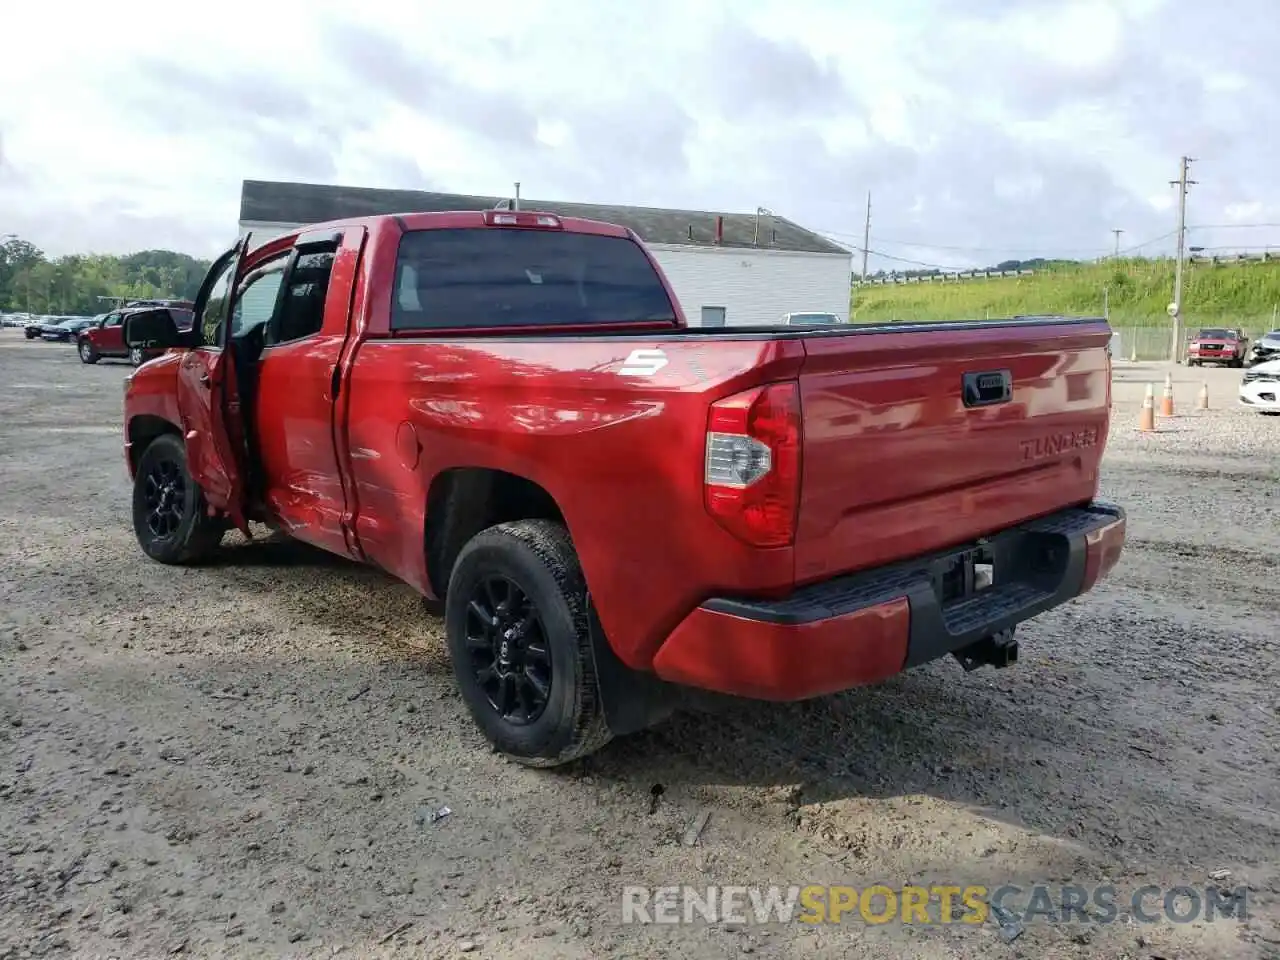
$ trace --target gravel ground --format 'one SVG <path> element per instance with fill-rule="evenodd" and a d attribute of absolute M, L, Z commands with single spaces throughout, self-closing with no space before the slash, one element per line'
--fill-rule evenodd
<path fill-rule="evenodd" d="M 380 574 L 285 543 L 229 540 L 223 561 L 194 571 L 147 563 L 132 539 L 119 428 L 123 363 L 80 366 L 71 347 L 28 343 L 4 330 L 0 355 L 0 958 L 52 955 L 122 957 L 396 956 L 522 958 L 649 957 L 1198 958 L 1280 957 L 1280 579 L 1280 423 L 1234 407 L 1235 371 L 1177 371 L 1178 415 L 1151 436 L 1135 432 L 1143 383 L 1166 372 L 1153 364 L 1116 367 L 1116 411 L 1102 492 L 1129 508 L 1131 541 L 1117 572 L 1090 596 L 1026 625 L 1016 668 L 965 675 L 953 661 L 937 662 L 878 687 L 796 706 L 731 705 L 715 715 L 686 715 L 557 773 L 519 769 L 486 750 L 455 695 L 439 627 L 409 590 Z M 622 885 L 868 883 L 1114 884 L 1123 894 L 1146 884 L 1247 887 L 1248 922 L 1061 925 L 1038 920 L 1008 944 L 994 925 L 621 925 Z M 684 828 L 704 809 L 711 817 L 696 847 L 681 846 Z M 1201 380 L 1209 381 L 1213 410 L 1191 409 Z"/>

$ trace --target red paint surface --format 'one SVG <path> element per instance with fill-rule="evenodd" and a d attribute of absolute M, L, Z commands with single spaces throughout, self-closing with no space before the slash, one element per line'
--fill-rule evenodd
<path fill-rule="evenodd" d="M 655 657 L 653 667 L 658 676 L 673 682 L 733 695 L 779 701 L 805 699 L 883 680 L 901 671 L 906 658 L 910 617 L 907 600 L 903 598 L 840 616 L 798 625 L 783 625 L 742 618 L 698 608 L 677 626 Z"/>
<path fill-rule="evenodd" d="M 1081 593 L 1087 592 L 1109 573 L 1118 562 L 1122 554 L 1126 531 L 1126 522 L 1122 518 L 1089 534 L 1086 539 L 1086 564 Z"/>

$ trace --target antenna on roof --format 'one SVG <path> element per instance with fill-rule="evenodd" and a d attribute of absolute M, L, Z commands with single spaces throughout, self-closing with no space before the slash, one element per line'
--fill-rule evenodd
<path fill-rule="evenodd" d="M 760 219 L 762 215 L 767 216 L 773 216 L 773 212 L 762 206 L 758 206 L 756 212 L 753 241 L 753 245 L 759 246 Z"/>

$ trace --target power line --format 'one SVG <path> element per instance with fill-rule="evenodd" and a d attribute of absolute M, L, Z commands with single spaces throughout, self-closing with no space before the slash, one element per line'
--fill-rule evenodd
<path fill-rule="evenodd" d="M 877 245 L 890 245 L 961 252 L 1007 253 L 1013 250 L 1021 250 L 1025 252 L 1049 252 L 1051 248 L 1032 248 L 1017 244 L 997 247 L 962 246 L 916 241 L 910 241 L 877 236 Z M 857 235 L 849 232 L 820 228 L 816 228 L 822 233 L 850 239 L 857 239 Z M 1065 248 L 1054 247 L 1052 252 L 1095 252 L 1097 247 Z"/>
<path fill-rule="evenodd" d="M 1175 236 L 1179 232 L 1175 229 L 1164 234 L 1125 248 L 1119 251 L 1119 256 L 1150 246 L 1161 241 Z"/>
<path fill-rule="evenodd" d="M 1189 225 L 1188 230 L 1227 229 L 1256 228 L 1280 228 L 1280 223 L 1233 223 L 1229 224 L 1203 224 Z"/>
<path fill-rule="evenodd" d="M 891 261 L 898 262 L 950 272 L 964 272 L 972 268 L 969 267 L 960 267 L 952 266 L 902 257 L 882 252 L 878 250 L 856 246 L 852 247 L 855 252 L 867 254 Z"/>
<path fill-rule="evenodd" d="M 925 249 L 958 252 L 992 253 L 1001 254 L 1020 253 L 1024 259 L 1027 254 L 1045 254 L 1051 256 L 1073 253 L 1087 253 L 1096 256 L 1107 256 L 1107 251 L 1099 246 L 1081 247 L 1032 247 L 1016 243 L 998 247 L 974 246 L 961 246 L 919 241 L 911 241 L 877 236 L 877 245 L 893 245 Z M 1121 249 L 1119 255 L 1144 248 L 1176 234 L 1175 230 Z M 858 239 L 857 235 L 849 232 L 822 228 L 814 228 L 820 233 L 834 237 L 852 240 Z M 862 251 L 864 246 L 854 246 L 855 251 Z M 874 255 L 888 256 L 871 250 Z"/>

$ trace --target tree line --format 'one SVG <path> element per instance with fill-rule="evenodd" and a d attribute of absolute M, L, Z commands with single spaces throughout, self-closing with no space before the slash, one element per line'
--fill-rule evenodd
<path fill-rule="evenodd" d="M 194 298 L 210 262 L 167 250 L 147 250 L 121 256 L 101 254 L 86 255 L 74 254 L 51 258 L 33 244 L 11 234 L 0 246 L 0 312 L 26 312 L 38 315 L 95 315 L 106 311 L 112 305 L 105 298 Z"/>

